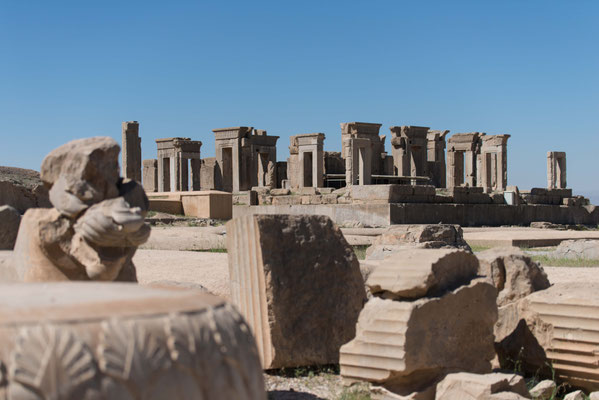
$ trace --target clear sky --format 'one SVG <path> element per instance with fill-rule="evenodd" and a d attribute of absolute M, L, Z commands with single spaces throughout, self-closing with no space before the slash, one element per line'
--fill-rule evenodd
<path fill-rule="evenodd" d="M 511 134 L 508 144 L 509 182 L 523 189 L 546 186 L 546 151 L 567 151 L 568 184 L 579 194 L 590 195 L 597 205 L 599 196 L 599 0 L 432 1 L 205 1 L 44 1 L 0 0 L 0 165 L 38 169 L 44 156 L 52 149 L 71 139 L 100 135 L 112 136 L 120 142 L 121 121 L 139 120 L 144 158 L 156 158 L 156 138 L 182 136 L 203 141 L 202 156 L 214 157 L 214 141 L 211 129 L 238 125 L 253 126 L 279 136 L 278 160 L 287 158 L 290 134 L 325 132 L 325 150 L 341 150 L 339 122 L 358 121 L 382 123 L 381 134 L 388 134 L 391 125 L 418 125 L 458 132 L 481 131 L 490 134 Z"/>

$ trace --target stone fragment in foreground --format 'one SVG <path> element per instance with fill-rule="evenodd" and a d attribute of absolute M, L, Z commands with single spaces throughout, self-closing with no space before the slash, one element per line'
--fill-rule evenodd
<path fill-rule="evenodd" d="M 461 372 L 447 375 L 436 387 L 436 400 L 460 399 L 477 400 L 488 400 L 504 398 L 523 399 L 530 398 L 524 377 L 514 374 L 502 373 L 476 374 Z"/>
<path fill-rule="evenodd" d="M 398 299 L 416 299 L 421 297 L 438 295 L 468 283 L 477 276 L 479 264 L 476 256 L 463 250 L 447 249 L 406 249 L 401 253 L 401 257 L 389 257 L 382 261 L 378 267 L 368 277 L 366 284 L 373 295 L 385 298 Z"/>
<path fill-rule="evenodd" d="M 400 395 L 408 395 L 424 390 L 448 373 L 459 371 L 478 373 L 491 373 L 491 361 L 495 355 L 493 329 L 497 317 L 496 290 L 492 285 L 481 280 L 476 280 L 440 297 L 424 298 L 412 301 L 397 301 L 374 297 L 369 300 L 360 314 L 356 329 L 356 337 L 350 342 L 341 347 L 340 354 L 341 375 L 349 381 L 364 380 L 378 384 Z"/>
<path fill-rule="evenodd" d="M 536 313 L 539 320 L 549 325 L 544 334 L 549 337 L 550 341 L 543 341 L 541 335 L 533 330 L 534 326 L 528 326 L 539 338 L 539 342 L 544 347 L 548 361 L 552 366 L 555 372 L 555 378 L 561 382 L 567 382 L 573 387 L 582 388 L 590 391 L 599 390 L 599 322 L 599 283 L 588 283 L 564 283 L 554 285 L 548 289 L 531 294 L 526 299 L 528 307 L 526 311 Z"/>
<path fill-rule="evenodd" d="M 543 400 L 547 400 L 553 397 L 557 390 L 555 381 L 550 380 L 543 380 L 536 385 L 530 390 L 530 394 L 534 399 Z"/>
<path fill-rule="evenodd" d="M 586 400 L 587 398 L 584 394 L 584 392 L 580 390 L 576 390 L 576 391 L 571 392 L 564 396 L 563 400 Z"/>
<path fill-rule="evenodd" d="M 12 250 L 15 244 L 21 218 L 19 211 L 8 205 L 0 206 L 0 250 Z"/>
<path fill-rule="evenodd" d="M 358 261 L 352 248 L 347 243 L 340 230 L 327 216 L 254 215 L 237 218 L 227 223 L 227 240 L 231 293 L 231 299 L 251 326 L 257 342 L 264 369 L 309 365 L 337 363 L 339 358 L 339 347 L 355 337 L 355 324 L 366 297 Z"/>
<path fill-rule="evenodd" d="M 0 364 L 3 368 L 0 383 L 0 398 L 23 399 L 107 400 L 112 399 L 218 399 L 266 400 L 257 349 L 248 325 L 234 308 L 219 298 L 192 290 L 150 288 L 128 283 L 86 283 L 63 282 L 57 283 L 0 284 Z"/>
<path fill-rule="evenodd" d="M 498 291 L 497 306 L 502 306 L 521 299 L 534 292 L 548 288 L 550 285 L 547 275 L 541 266 L 518 248 L 513 247 L 490 249 L 477 254 L 480 264 L 479 274 L 488 277 L 492 282 Z"/>
<path fill-rule="evenodd" d="M 402 252 L 407 248 L 456 248 L 468 251 L 472 251 L 464 239 L 462 229 L 459 225 L 443 224 L 421 224 L 419 225 L 398 225 L 389 227 L 386 232 L 377 237 L 372 244 L 367 250 L 366 255 L 366 259 L 373 260 L 381 260 L 390 255 Z"/>

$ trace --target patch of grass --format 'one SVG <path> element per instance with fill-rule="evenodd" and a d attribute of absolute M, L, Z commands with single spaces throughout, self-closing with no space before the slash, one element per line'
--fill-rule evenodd
<path fill-rule="evenodd" d="M 189 251 L 202 252 L 219 253 L 227 253 L 227 249 L 225 248 L 214 248 L 212 249 L 190 249 L 185 251 Z"/>
<path fill-rule="evenodd" d="M 531 259 L 543 265 L 559 267 L 599 267 L 599 259 L 592 259 L 578 258 L 574 259 L 566 258 L 553 258 L 546 255 L 532 255 Z"/>
<path fill-rule="evenodd" d="M 312 366 L 308 366 L 291 368 L 283 368 L 271 370 L 267 371 L 268 374 L 273 375 L 291 378 L 312 377 L 323 374 L 328 374 L 339 375 L 339 365 L 335 364 L 329 364 L 331 365 Z"/>
<path fill-rule="evenodd" d="M 367 386 L 363 385 L 356 385 L 349 387 L 345 388 L 338 398 L 338 400 L 371 400 L 372 398 L 370 394 L 370 391 Z"/>
<path fill-rule="evenodd" d="M 366 251 L 368 247 L 371 247 L 368 245 L 355 245 L 353 246 L 352 246 L 354 251 L 356 255 L 359 260 L 364 260 L 366 255 Z"/>
<path fill-rule="evenodd" d="M 148 218 L 152 218 L 153 217 L 158 213 L 155 211 L 149 211 L 146 213 L 146 217 Z"/>
<path fill-rule="evenodd" d="M 492 247 L 490 246 L 474 245 L 470 245 L 472 252 L 481 252 L 487 250 L 488 250 Z"/>

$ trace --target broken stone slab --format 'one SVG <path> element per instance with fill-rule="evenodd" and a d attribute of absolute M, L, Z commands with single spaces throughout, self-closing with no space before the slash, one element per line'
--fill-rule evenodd
<path fill-rule="evenodd" d="M 599 289 L 599 284 L 590 282 L 556 284 L 546 290 L 535 292 L 527 297 L 529 311 L 536 313 L 541 321 L 549 325 L 550 329 L 545 331 L 550 340 L 545 342 L 540 341 L 544 348 L 549 363 L 555 371 L 555 378 L 562 382 L 567 382 L 573 387 L 585 389 L 591 391 L 599 388 L 599 354 L 597 350 L 599 346 L 599 300 L 597 296 Z"/>
<path fill-rule="evenodd" d="M 550 257 L 560 258 L 577 259 L 599 259 L 599 240 L 591 240 L 583 239 L 581 240 L 570 240 L 562 241 L 557 248 Z"/>
<path fill-rule="evenodd" d="M 150 288 L 128 283 L 86 283 L 64 282 L 60 283 L 1 284 L 0 290 L 0 363 L 3 368 L 0 397 L 15 399 L 149 399 L 185 398 L 206 399 L 266 399 L 257 350 L 249 327 L 235 308 L 218 298 L 195 290 Z"/>
<path fill-rule="evenodd" d="M 406 395 L 422 391 L 436 383 L 448 373 L 459 371 L 478 373 L 491 373 L 491 360 L 495 357 L 493 327 L 497 319 L 496 290 L 490 283 L 476 279 L 468 285 L 460 287 L 440 297 L 424 298 L 412 301 L 397 301 L 373 297 L 366 304 L 359 316 L 354 339 L 341 347 L 339 360 L 342 378 L 350 381 L 363 380 L 380 385 L 400 395 Z"/>
<path fill-rule="evenodd" d="M 468 283 L 477 276 L 479 266 L 476 256 L 463 250 L 437 249 L 410 249 L 401 253 L 401 257 L 389 257 L 382 261 L 369 276 L 366 284 L 374 296 L 392 299 L 416 299 L 427 296 L 437 296 Z"/>
<path fill-rule="evenodd" d="M 234 304 L 246 318 L 256 336 L 263 367 L 267 369 L 298 366 L 337 363 L 339 358 L 339 347 L 355 337 L 355 324 L 366 297 L 364 286 L 357 258 L 338 227 L 327 216 L 255 215 L 232 219 L 227 225 L 227 243 L 231 292 L 231 298 Z"/>
<path fill-rule="evenodd" d="M 563 400 L 586 400 L 587 398 L 584 393 L 584 392 L 580 390 L 576 390 L 576 391 L 568 393 L 568 394 L 564 396 Z"/>
<path fill-rule="evenodd" d="M 477 256 L 480 262 L 479 274 L 488 277 L 498 291 L 497 306 L 503 306 L 523 298 L 528 295 L 536 291 L 547 289 L 550 285 L 547 275 L 541 266 L 518 248 L 514 247 L 504 247 L 502 248 L 494 248 L 478 253 Z"/>
<path fill-rule="evenodd" d="M 557 390 L 556 383 L 551 380 L 543 380 L 537 384 L 530 390 L 530 394 L 534 399 L 543 400 L 548 400 L 554 397 Z"/>
<path fill-rule="evenodd" d="M 13 250 L 16 240 L 21 219 L 21 216 L 18 210 L 9 205 L 0 206 L 0 250 Z"/>
<path fill-rule="evenodd" d="M 367 259 L 382 259 L 395 253 L 401 252 L 407 247 L 432 248 L 459 248 L 467 251 L 471 251 L 469 245 L 464 241 L 462 228 L 458 225 L 444 224 L 424 224 L 420 225 L 396 225 L 388 228 L 386 232 L 377 237 L 371 246 L 367 249 L 366 256 Z"/>
<path fill-rule="evenodd" d="M 436 400 L 455 399 L 486 400 L 504 398 L 525 399 L 530 397 L 524 378 L 520 375 L 504 373 L 476 374 L 462 372 L 449 374 L 440 382 L 436 386 Z M 498 397 L 504 395 L 513 397 Z"/>

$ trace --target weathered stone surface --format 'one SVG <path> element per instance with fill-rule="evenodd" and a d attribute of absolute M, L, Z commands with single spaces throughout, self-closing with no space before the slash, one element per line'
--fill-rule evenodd
<path fill-rule="evenodd" d="M 143 188 L 136 181 L 119 178 L 118 156 L 119 146 L 110 138 L 98 137 L 70 142 L 52 151 L 43 161 L 41 177 L 50 188 L 50 199 L 55 209 L 29 209 L 23 217 L 15 246 L 14 267 L 19 280 L 26 281 L 79 280 L 122 280 L 135 281 L 135 268 L 130 261 L 137 247 L 146 241 L 150 233 L 150 227 L 144 221 L 149 204 Z"/>
<path fill-rule="evenodd" d="M 9 205 L 0 206 L 0 250 L 12 250 L 14 247 L 19 227 L 21 216 L 18 210 Z"/>
<path fill-rule="evenodd" d="M 557 390 L 556 383 L 551 380 L 543 380 L 533 387 L 530 391 L 530 395 L 534 398 L 540 400 L 547 400 L 553 397 Z"/>
<path fill-rule="evenodd" d="M 415 299 L 427 296 L 437 296 L 468 283 L 477 276 L 478 268 L 478 260 L 473 254 L 460 250 L 438 249 L 431 250 L 419 249 L 410 249 L 401 253 L 401 257 L 390 257 L 385 259 L 370 275 L 366 283 L 373 295 L 385 298 L 396 299 Z"/>
<path fill-rule="evenodd" d="M 520 398 L 521 399 L 529 398 L 529 395 L 524 378 L 518 375 L 503 373 L 477 374 L 461 372 L 447 375 L 436 387 L 436 400 L 460 399 L 469 400 L 487 400 L 503 398 L 509 398 L 505 397 L 494 396 L 503 394 L 516 395 L 514 399 Z"/>
<path fill-rule="evenodd" d="M 599 400 L 599 391 L 597 391 L 590 393 L 589 396 L 589 400 Z"/>
<path fill-rule="evenodd" d="M 227 242 L 232 300 L 248 321 L 256 337 L 264 369 L 297 366 L 337 363 L 340 346 L 354 337 L 356 320 L 365 300 L 365 292 L 357 258 L 340 231 L 327 216 L 260 215 L 237 218 L 227 223 Z"/>
<path fill-rule="evenodd" d="M 582 259 L 599 259 L 599 240 L 565 240 L 567 241 L 562 241 L 555 251 L 552 256 L 557 258 Z"/>
<path fill-rule="evenodd" d="M 15 208 L 22 214 L 28 209 L 38 207 L 51 207 L 49 200 L 48 190 L 43 184 L 37 171 L 12 167 L 6 167 L 0 166 L 0 205 L 9 205 Z"/>
<path fill-rule="evenodd" d="M 80 400 L 119 399 L 266 399 L 256 346 L 248 325 L 234 308 L 219 298 L 194 290 L 154 288 L 122 283 L 47 283 L 43 284 L 0 284 L 0 364 L 3 370 L 0 385 L 0 398 L 23 399 L 76 399 Z"/>
<path fill-rule="evenodd" d="M 423 298 L 413 301 L 396 301 L 374 297 L 369 300 L 360 314 L 356 329 L 356 337 L 350 342 L 342 346 L 340 352 L 341 375 L 348 380 L 364 380 L 377 383 L 400 395 L 406 395 L 423 390 L 435 383 L 448 373 L 459 371 L 478 373 L 487 373 L 491 371 L 490 361 L 495 355 L 493 347 L 493 326 L 497 318 L 496 289 L 487 282 L 476 280 L 440 297 L 434 298 Z"/>
<path fill-rule="evenodd" d="M 388 228 L 387 232 L 379 236 L 367 250 L 366 254 L 366 258 L 371 260 L 380 259 L 403 250 L 407 247 L 432 248 L 458 248 L 471 251 L 470 246 L 464 241 L 462 228 L 458 225 L 439 224 L 431 225 L 426 225 L 398 225 Z"/>
<path fill-rule="evenodd" d="M 550 326 L 545 331 L 550 340 L 543 342 L 539 339 L 546 353 L 548 361 L 552 366 L 555 372 L 555 377 L 561 382 L 568 382 L 571 386 L 586 389 L 590 391 L 599 389 L 599 355 L 596 350 L 599 346 L 599 301 L 597 296 L 599 285 L 592 283 L 566 283 L 554 285 L 545 290 L 534 293 L 527 297 L 528 309 L 538 315 L 539 320 Z M 535 336 L 541 337 L 536 331 Z"/>
<path fill-rule="evenodd" d="M 583 391 L 579 390 L 576 390 L 576 391 L 568 393 L 566 396 L 564 396 L 563 400 L 586 400 L 586 396 L 585 396 Z"/>
<path fill-rule="evenodd" d="M 74 140 L 50 152 L 43 160 L 40 175 L 46 185 L 51 186 L 50 193 L 50 200 L 53 206 L 63 214 L 71 218 L 75 217 L 89 206 L 106 199 L 110 199 L 118 196 L 119 167 L 118 162 L 119 145 L 110 137 L 95 137 L 84 139 Z"/>
<path fill-rule="evenodd" d="M 502 306 L 518 300 L 536 291 L 548 288 L 550 284 L 546 274 L 541 266 L 519 249 L 515 247 L 508 247 L 506 248 L 493 248 L 477 254 L 480 264 L 479 274 L 488 277 L 498 291 L 497 306 Z"/>

